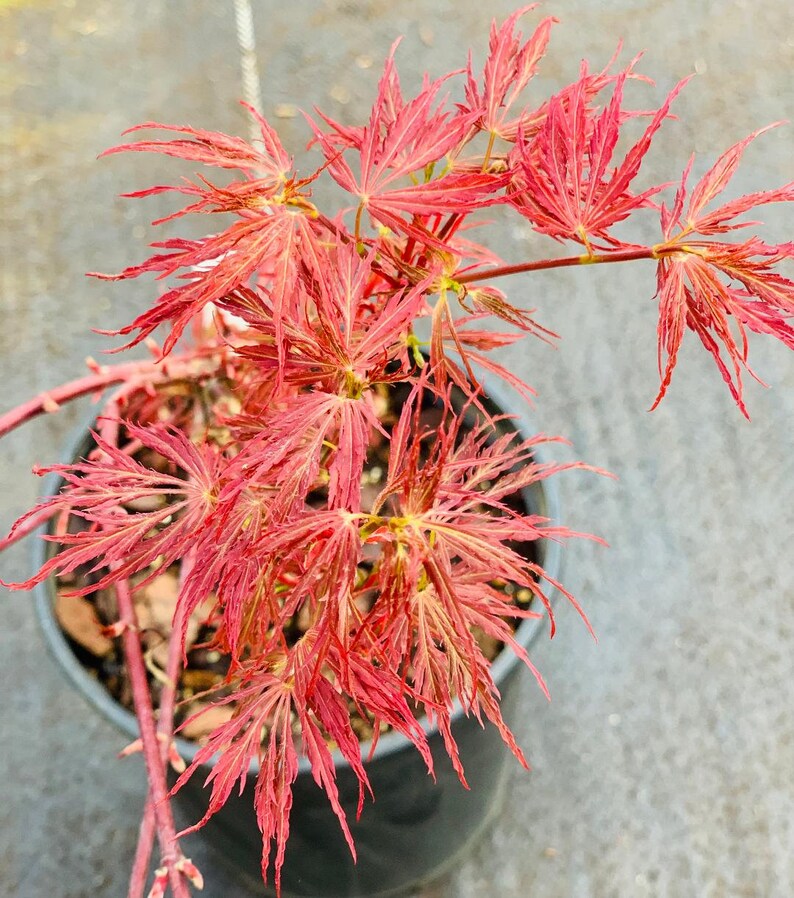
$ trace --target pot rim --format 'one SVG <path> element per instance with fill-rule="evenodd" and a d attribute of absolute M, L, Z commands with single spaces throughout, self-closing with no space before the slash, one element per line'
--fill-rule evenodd
<path fill-rule="evenodd" d="M 139 729 L 136 716 L 117 702 L 96 677 L 91 675 L 77 658 L 58 623 L 53 609 L 55 588 L 53 577 L 34 586 L 34 605 L 39 625 L 50 653 L 74 686 L 92 706 L 100 712 L 118 729 L 132 740 L 139 738 Z M 515 410 L 516 403 L 510 400 L 505 389 L 488 378 L 482 378 L 484 391 L 487 398 L 507 414 L 520 436 L 527 438 L 536 434 L 531 420 L 522 406 Z M 371 740 L 361 744 L 361 756 L 364 761 L 379 759 L 408 748 L 415 750 L 413 744 L 402 734 L 392 731 L 380 737 L 374 751 L 370 754 Z M 560 524 L 560 509 L 558 492 L 554 481 L 542 480 L 533 485 L 540 498 L 538 512 L 553 526 Z M 562 547 L 560 542 L 545 537 L 542 541 L 544 553 L 542 567 L 551 579 L 559 581 L 562 561 Z M 543 617 L 523 620 L 515 632 L 516 641 L 526 650 L 539 635 L 548 618 L 544 612 Z M 513 652 L 503 649 L 490 666 L 496 687 L 522 661 Z M 62 463 L 69 464 L 78 456 L 96 416 L 92 415 L 91 419 L 80 427 L 68 442 Z M 45 561 L 50 543 L 42 538 L 48 527 L 46 521 L 34 534 L 32 558 L 37 571 Z M 190 766 L 201 746 L 176 735 L 175 740 L 178 753 Z M 44 495 L 51 495 L 59 491 L 62 480 L 56 471 L 45 479 Z M 552 603 L 556 600 L 558 589 L 545 576 L 538 583 Z M 419 720 L 425 735 L 430 736 L 439 730 L 426 716 Z M 336 748 L 332 753 L 335 771 L 350 765 Z M 452 723 L 467 715 L 457 699 L 453 702 Z M 307 757 L 301 756 L 299 760 L 299 774 L 310 773 L 311 766 Z M 532 451 L 541 463 L 550 460 L 542 445 Z M 248 772 L 255 777 L 259 770 L 258 762 L 253 760 Z"/>

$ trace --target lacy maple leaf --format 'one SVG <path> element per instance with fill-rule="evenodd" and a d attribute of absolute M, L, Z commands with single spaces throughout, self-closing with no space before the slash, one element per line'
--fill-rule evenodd
<path fill-rule="evenodd" d="M 794 314 L 794 282 L 774 270 L 775 264 L 794 257 L 794 243 L 770 245 L 755 236 L 737 244 L 707 238 L 750 226 L 754 222 L 736 222 L 736 217 L 764 204 L 794 201 L 794 182 L 777 189 L 752 193 L 727 202 L 707 213 L 706 207 L 727 187 L 748 144 L 769 128 L 761 128 L 727 150 L 693 188 L 685 215 L 684 208 L 687 193 L 686 182 L 693 162 L 688 164 L 671 208 L 662 205 L 661 221 L 665 242 L 658 246 L 659 350 L 660 391 L 652 407 L 657 407 L 669 385 L 686 328 L 695 332 L 714 359 L 732 395 L 743 414 L 749 417 L 742 395 L 742 369 L 749 371 L 747 330 L 774 336 L 790 348 L 794 348 L 794 329 L 788 322 Z M 739 335 L 731 332 L 731 320 Z"/>

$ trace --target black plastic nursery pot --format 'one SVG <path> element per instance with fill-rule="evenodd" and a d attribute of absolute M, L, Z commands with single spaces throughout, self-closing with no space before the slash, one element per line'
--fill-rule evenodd
<path fill-rule="evenodd" d="M 381 898 L 402 893 L 447 871 L 485 831 L 499 812 L 508 776 L 522 771 L 503 744 L 496 728 L 487 723 L 484 727 L 456 704 L 451 726 L 471 790 L 464 790 L 447 756 L 438 730 L 423 721 L 435 765 L 435 781 L 429 776 L 422 758 L 410 742 L 395 732 L 382 735 L 366 767 L 375 798 L 367 801 L 357 822 L 358 781 L 340 753 L 334 752 L 340 801 L 347 812 L 358 855 L 355 864 L 326 797 L 313 780 L 307 760 L 301 759 L 299 776 L 294 785 L 289 838 L 282 875 L 283 898 Z M 201 831 L 251 885 L 270 895 L 271 891 L 260 882 L 261 838 L 256 822 L 253 797 L 257 769 L 253 764 L 242 796 L 234 792 L 225 806 Z M 135 715 L 121 706 L 80 662 L 54 616 L 55 584 L 51 579 L 38 586 L 34 595 L 37 613 L 48 647 L 70 680 L 83 696 L 131 740 L 139 737 Z M 529 673 L 513 653 L 506 649 L 493 661 L 492 674 L 500 692 L 502 712 L 509 723 L 516 716 L 519 679 Z M 523 491 L 528 511 L 559 523 L 558 500 L 553 485 L 544 480 Z M 176 797 L 197 820 L 205 810 L 207 793 L 202 789 L 206 774 L 199 770 Z M 536 559 L 553 579 L 559 579 L 561 559 L 559 543 L 543 540 L 535 543 Z M 516 631 L 516 640 L 526 649 L 547 624 L 543 619 L 524 620 Z M 86 453 L 93 443 L 86 427 L 63 456 L 68 463 Z M 521 414 L 499 425 L 529 438 L 535 432 L 526 417 Z M 33 545 L 38 568 L 53 551 L 52 544 L 38 538 Z M 189 764 L 197 750 L 196 743 L 176 740 L 181 755 Z M 511 407 L 489 388 L 493 411 Z M 47 484 L 49 494 L 60 490 L 61 480 L 54 476 Z M 553 598 L 554 587 L 544 581 L 543 588 Z M 370 745 L 362 744 L 362 756 L 368 758 Z M 545 460 L 540 449 L 535 458 Z"/>

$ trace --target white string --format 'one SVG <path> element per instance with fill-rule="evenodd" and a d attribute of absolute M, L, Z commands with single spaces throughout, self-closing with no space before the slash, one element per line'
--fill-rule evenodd
<path fill-rule="evenodd" d="M 234 0 L 234 5 L 237 35 L 241 58 L 241 75 L 243 99 L 261 114 L 262 110 L 262 102 L 261 85 L 256 50 L 253 17 L 250 0 Z M 250 133 L 252 141 L 261 140 L 259 129 L 255 122 L 251 120 Z"/>

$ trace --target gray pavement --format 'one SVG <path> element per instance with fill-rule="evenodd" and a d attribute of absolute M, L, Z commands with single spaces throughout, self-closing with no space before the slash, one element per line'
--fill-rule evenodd
<path fill-rule="evenodd" d="M 752 341 L 756 369 L 773 389 L 747 384 L 751 425 L 740 418 L 709 359 L 689 339 L 667 399 L 655 414 L 646 414 L 656 388 L 653 271 L 641 265 L 609 270 L 581 270 L 515 279 L 508 289 L 564 337 L 559 352 L 528 344 L 504 358 L 539 389 L 538 427 L 570 436 L 575 448 L 560 452 L 611 469 L 620 482 L 572 475 L 560 483 L 568 524 L 605 535 L 612 549 L 577 543 L 567 551 L 567 584 L 584 602 L 599 636 L 595 645 L 573 613 L 562 612 L 559 636 L 538 646 L 533 657 L 550 682 L 551 705 L 528 684 L 517 730 L 535 769 L 529 777 L 516 769 L 502 820 L 446 882 L 425 893 L 440 898 L 645 898 L 788 898 L 794 893 L 793 522 L 794 355 L 768 340 Z M 148 300 L 148 285 L 110 286 L 84 279 L 86 269 L 114 270 L 142 257 L 146 224 L 166 203 L 132 204 L 115 195 L 172 176 L 174 168 L 146 156 L 94 161 L 127 125 L 154 118 L 245 133 L 233 4 L 203 1 L 3 0 L 0 4 L 0 290 L 3 409 L 80 372 L 84 356 L 99 354 L 105 343 L 88 329 L 128 321 Z M 114 760 L 123 739 L 82 702 L 45 655 L 27 596 L 3 592 L 0 604 L 0 894 L 36 898 L 124 895 L 144 783 L 139 760 Z M 695 68 L 700 74 L 676 106 L 681 120 L 664 128 L 650 173 L 659 180 L 676 177 L 694 148 L 699 172 L 725 147 L 765 122 L 794 117 L 794 15 L 787 4 L 763 0 L 690 4 L 684 0 L 560 0 L 545 7 L 562 19 L 537 85 L 541 91 L 575 78 L 581 56 L 605 62 L 622 36 L 630 52 L 648 47 L 644 70 L 658 79 L 657 90 L 635 91 L 637 105 L 659 103 L 664 90 Z M 513 8 L 507 1 L 395 0 L 255 3 L 254 10 L 265 114 L 282 104 L 321 105 L 343 121 L 359 122 L 372 96 L 379 63 L 395 36 L 406 34 L 399 58 L 408 85 L 459 64 L 471 44 L 481 60 L 489 19 Z M 37 421 L 3 441 L 0 453 L 3 529 L 36 498 L 39 482 L 28 473 L 32 462 L 50 462 L 86 410 L 86 405 Z M 791 125 L 750 149 L 734 193 L 775 186 L 794 178 Z M 515 222 L 498 225 L 496 246 L 511 261 L 535 251 L 530 233 Z M 252 895 L 207 861 L 207 898 Z M 3 578 L 24 578 L 29 572 L 28 549 L 19 546 L 2 559 Z M 306 136 L 299 117 L 278 121 L 287 144 L 301 152 Z M 771 211 L 780 239 L 791 239 L 791 212 Z M 207 849 L 196 845 L 193 858 L 206 860 Z"/>

